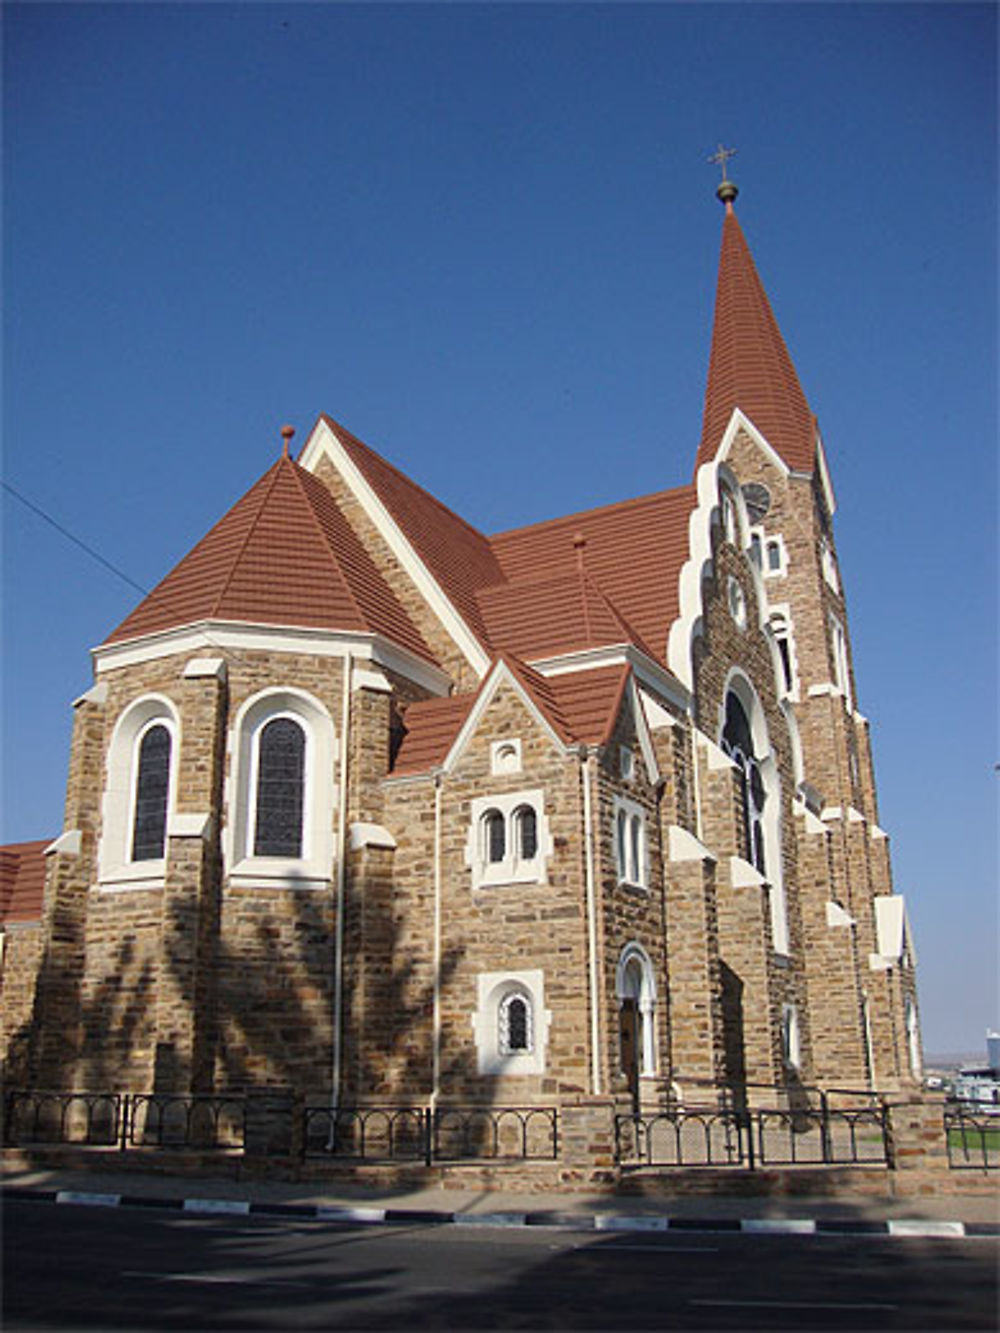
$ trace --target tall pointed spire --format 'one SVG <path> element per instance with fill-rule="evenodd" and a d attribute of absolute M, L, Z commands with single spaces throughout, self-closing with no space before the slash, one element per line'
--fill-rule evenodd
<path fill-rule="evenodd" d="M 711 351 L 705 399 L 702 434 L 695 469 L 714 457 L 735 407 L 740 409 L 792 470 L 810 472 L 815 464 L 816 424 L 757 271 L 733 206 L 738 188 L 725 177 L 716 193 L 725 207 Z"/>

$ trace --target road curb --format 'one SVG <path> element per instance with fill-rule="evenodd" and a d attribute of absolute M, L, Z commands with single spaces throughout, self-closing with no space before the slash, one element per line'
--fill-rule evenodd
<path fill-rule="evenodd" d="M 504 1228 L 532 1227 L 609 1233 L 670 1232 L 738 1233 L 758 1237 L 798 1235 L 881 1236 L 898 1239 L 917 1238 L 951 1239 L 1000 1237 L 1000 1223 L 969 1223 L 931 1219 L 748 1218 L 672 1217 L 667 1214 L 592 1214 L 561 1212 L 507 1212 L 475 1213 L 435 1210 L 316 1204 L 295 1204 L 193 1196 L 188 1198 L 121 1195 L 91 1191 L 51 1190 L 11 1187 L 2 1191 L 7 1199 L 92 1207 L 137 1207 L 168 1210 L 209 1217 L 244 1216 L 267 1216 L 340 1225 L 452 1225 L 461 1227 Z"/>

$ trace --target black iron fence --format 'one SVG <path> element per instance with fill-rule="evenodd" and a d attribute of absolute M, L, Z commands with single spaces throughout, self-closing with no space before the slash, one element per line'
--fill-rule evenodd
<path fill-rule="evenodd" d="M 714 1105 L 677 1104 L 660 1111 L 616 1115 L 616 1146 L 618 1161 L 625 1166 L 758 1168 L 788 1166 L 888 1165 L 887 1110 L 875 1093 L 797 1088 L 771 1090 L 771 1103 L 752 1087 L 742 1087 L 735 1092 L 722 1092 Z"/>
<path fill-rule="evenodd" d="M 346 1107 L 307 1106 L 304 1111 L 303 1149 L 306 1156 L 358 1162 L 414 1161 L 425 1164 L 491 1161 L 505 1162 L 555 1160 L 558 1154 L 558 1113 L 555 1107 L 440 1106 L 436 1107 L 363 1105 Z"/>
<path fill-rule="evenodd" d="M 949 1166 L 954 1169 L 1000 1170 L 1000 1115 L 987 1111 L 973 1103 L 954 1102 L 947 1105 L 944 1114 L 944 1125 L 947 1144 Z"/>
<path fill-rule="evenodd" d="M 241 1094 L 180 1094 L 106 1093 L 9 1090 L 4 1098 L 3 1142 L 9 1146 L 72 1144 L 81 1146 L 125 1148 L 143 1146 L 208 1150 L 242 1150 L 245 1136 L 245 1097 Z"/>

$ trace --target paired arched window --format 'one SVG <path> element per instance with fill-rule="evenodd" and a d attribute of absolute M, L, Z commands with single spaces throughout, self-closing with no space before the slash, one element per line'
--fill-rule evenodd
<path fill-rule="evenodd" d="M 512 882 L 535 882 L 543 880 L 550 844 L 542 791 L 536 790 L 481 798 L 472 802 L 472 823 L 466 859 L 473 870 L 473 887 Z"/>
<path fill-rule="evenodd" d="M 169 819 L 173 808 L 179 728 L 175 707 L 164 695 L 149 695 L 134 701 L 122 712 L 114 728 L 107 754 L 101 833 L 98 852 L 98 883 L 110 886 L 151 886 L 162 881 L 165 871 Z"/>
<path fill-rule="evenodd" d="M 725 694 L 719 745 L 732 761 L 736 771 L 742 830 L 741 857 L 752 865 L 768 884 L 773 946 L 778 954 L 788 954 L 789 939 L 781 847 L 782 810 L 780 777 L 777 762 L 771 751 L 766 723 L 760 703 L 749 681 L 738 672 L 732 672 Z"/>
<path fill-rule="evenodd" d="M 722 748 L 734 762 L 738 775 L 743 816 L 744 856 L 763 875 L 767 875 L 766 855 L 763 820 L 767 795 L 758 758 L 754 753 L 754 743 L 746 710 L 735 693 L 731 692 L 726 696 L 725 719 L 722 736 Z"/>

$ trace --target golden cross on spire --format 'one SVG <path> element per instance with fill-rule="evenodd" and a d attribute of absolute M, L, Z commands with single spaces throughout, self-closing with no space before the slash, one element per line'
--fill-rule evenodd
<path fill-rule="evenodd" d="M 721 169 L 721 173 L 722 183 L 727 183 L 728 179 L 727 174 L 727 165 L 730 158 L 736 155 L 737 150 L 734 148 L 726 148 L 720 143 L 715 153 L 707 159 L 710 163 L 718 164 Z"/>

